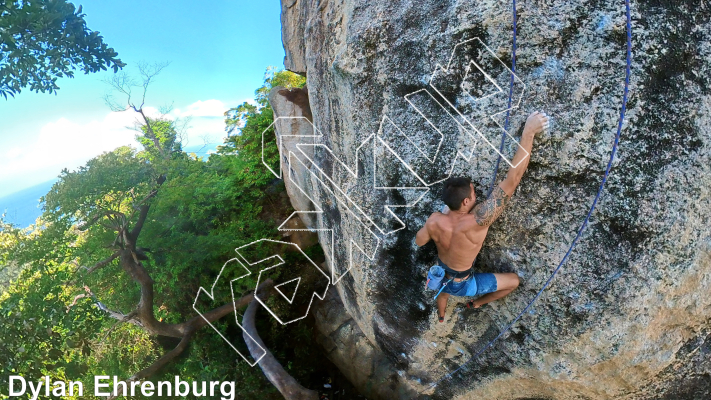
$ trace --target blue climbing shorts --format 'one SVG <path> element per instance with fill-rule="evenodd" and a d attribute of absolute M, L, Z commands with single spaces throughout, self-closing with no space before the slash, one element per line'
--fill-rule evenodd
<path fill-rule="evenodd" d="M 495 275 L 492 273 L 473 273 L 465 280 L 458 282 L 453 280 L 447 283 L 447 284 L 442 291 L 444 293 L 448 293 L 455 296 L 478 296 L 497 291 L 497 283 Z M 448 278 L 443 281 L 447 282 Z"/>

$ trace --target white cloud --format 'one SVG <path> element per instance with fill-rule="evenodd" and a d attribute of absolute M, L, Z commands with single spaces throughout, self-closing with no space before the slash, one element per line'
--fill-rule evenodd
<path fill-rule="evenodd" d="M 135 140 L 136 131 L 132 129 L 140 116 L 131 110 L 122 112 L 110 112 L 87 123 L 80 123 L 64 118 L 45 124 L 36 135 L 28 134 L 26 139 L 7 149 L 0 149 L 0 196 L 19 190 L 50 179 L 57 176 L 63 168 L 74 170 L 99 154 L 126 145 L 141 147 Z M 164 116 L 172 120 L 190 118 L 183 143 L 184 147 L 211 143 L 221 144 L 226 134 L 224 130 L 224 112 L 230 109 L 221 100 L 212 99 L 195 102 Z M 156 117 L 161 115 L 157 109 L 150 107 L 144 107 L 146 114 L 151 117 Z M 236 104 L 248 101 L 253 103 L 253 99 L 245 99 Z"/>
<path fill-rule="evenodd" d="M 6 153 L 6 157 L 8 160 L 12 160 L 22 155 L 22 149 L 18 147 L 13 147 Z"/>
<path fill-rule="evenodd" d="M 127 112 L 121 113 L 112 112 L 104 116 L 103 120 L 95 120 L 85 124 L 81 124 L 62 118 L 44 125 L 38 134 L 31 135 L 19 145 L 0 153 L 0 172 L 1 192 L 8 193 L 56 177 L 64 167 L 72 170 L 105 151 L 110 151 L 120 146 L 132 144 L 136 147 L 135 136 L 136 132 L 127 128 L 134 124 L 135 116 Z"/>
<path fill-rule="evenodd" d="M 167 117 L 172 119 L 179 118 L 184 119 L 189 119 L 187 132 L 188 134 L 183 143 L 183 147 L 213 143 L 222 144 L 223 140 L 226 136 L 224 121 L 224 113 L 230 108 L 241 104 L 245 101 L 255 105 L 254 99 L 248 97 L 228 106 L 222 101 L 215 99 L 195 102 L 185 107 L 174 109 Z"/>
<path fill-rule="evenodd" d="M 226 106 L 222 101 L 214 99 L 203 101 L 200 100 L 187 106 L 183 109 L 175 109 L 171 114 L 177 117 L 223 117 L 225 112 L 231 107 Z"/>

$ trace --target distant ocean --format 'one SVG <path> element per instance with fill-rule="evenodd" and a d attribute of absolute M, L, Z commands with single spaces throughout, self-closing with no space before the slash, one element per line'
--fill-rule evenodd
<path fill-rule="evenodd" d="M 5 220 L 23 228 L 35 223 L 37 217 L 41 216 L 41 210 L 39 207 L 39 199 L 48 193 L 52 186 L 57 180 L 56 178 L 48 181 L 22 190 L 0 198 L 0 213 L 5 212 L 6 214 Z"/>
<path fill-rule="evenodd" d="M 35 223 L 37 217 L 41 216 L 41 210 L 39 207 L 39 199 L 48 193 L 52 186 L 58 179 L 57 178 L 8 195 L 0 198 L 0 214 L 6 212 L 5 222 L 13 223 L 23 228 Z M 200 156 L 206 157 L 210 152 L 215 151 L 218 145 L 217 143 L 210 143 L 206 145 L 189 146 L 183 149 L 187 153 L 193 152 Z"/>
<path fill-rule="evenodd" d="M 208 143 L 201 145 L 196 145 L 184 147 L 183 150 L 186 153 L 196 153 L 196 155 L 206 158 L 212 152 L 216 151 L 218 145 L 222 145 L 224 143 Z"/>

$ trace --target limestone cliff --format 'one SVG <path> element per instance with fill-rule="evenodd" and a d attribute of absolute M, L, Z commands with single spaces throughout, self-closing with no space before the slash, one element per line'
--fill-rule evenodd
<path fill-rule="evenodd" d="M 482 349 L 534 298 L 566 253 L 594 199 L 610 156 L 620 114 L 626 61 L 625 3 L 621 1 L 532 1 L 518 2 L 516 76 L 509 132 L 514 140 L 528 113 L 544 109 L 552 118 L 552 128 L 535 139 L 529 167 L 503 216 L 490 229 L 475 267 L 482 272 L 516 271 L 522 284 L 512 295 L 475 312 L 462 308 L 463 299 L 450 298 L 445 324 L 437 323 L 432 292 L 424 291 L 425 270 L 436 261 L 434 245 L 416 248 L 414 234 L 440 205 L 441 180 L 452 172 L 472 177 L 479 201 L 486 196 L 498 157 L 497 149 L 506 112 L 484 119 L 503 103 L 492 95 L 509 92 L 513 32 L 511 3 L 496 1 L 447 1 L 281 0 L 285 67 L 307 76 L 309 110 L 275 91 L 269 96 L 278 117 L 309 116 L 277 122 L 279 136 L 300 135 L 317 145 L 299 150 L 294 143 L 282 147 L 282 167 L 292 202 L 310 228 L 317 229 L 336 282 L 328 299 L 314 306 L 323 344 L 330 357 L 368 398 L 497 399 L 696 399 L 711 397 L 711 200 L 711 97 L 709 93 L 711 54 L 711 11 L 708 2 L 650 0 L 632 3 L 632 69 L 629 98 L 618 150 L 605 188 L 585 232 L 562 269 L 530 309 L 506 334 L 448 379 L 429 387 Z M 506 140 L 497 182 L 504 178 L 516 141 Z M 481 69 L 461 61 L 470 55 Z M 383 205 L 410 206 L 393 208 L 396 219 Z"/>

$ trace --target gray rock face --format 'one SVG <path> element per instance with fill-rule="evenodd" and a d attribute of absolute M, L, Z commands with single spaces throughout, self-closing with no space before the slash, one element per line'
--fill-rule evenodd
<path fill-rule="evenodd" d="M 625 2 L 578 1 L 526 2 L 519 4 L 514 104 L 509 131 L 514 140 L 528 113 L 544 109 L 552 118 L 552 129 L 536 137 L 527 172 L 504 213 L 491 228 L 475 266 L 481 272 L 517 272 L 522 285 L 509 296 L 475 312 L 462 308 L 466 298 L 450 298 L 445 324 L 437 323 L 433 292 L 424 290 L 426 269 L 437 260 L 433 243 L 418 249 L 413 238 L 428 216 L 440 207 L 441 180 L 451 173 L 472 177 L 479 201 L 486 196 L 495 167 L 506 107 L 509 89 L 512 39 L 511 6 L 508 2 L 408 1 L 371 2 L 360 0 L 329 1 L 283 0 L 282 19 L 287 68 L 306 75 L 316 144 L 295 153 L 301 167 L 294 169 L 295 180 L 286 182 L 293 204 L 315 211 L 306 225 L 318 229 L 340 300 L 321 304 L 317 315 L 329 356 L 370 398 L 499 399 L 695 399 L 711 397 L 711 199 L 711 98 L 709 94 L 711 54 L 711 10 L 708 3 L 658 0 L 632 4 L 633 60 L 629 99 L 618 151 L 602 195 L 582 237 L 561 270 L 529 310 L 509 331 L 449 378 L 430 386 L 477 354 L 528 305 L 563 258 L 589 210 L 610 157 L 621 106 L 625 71 Z M 517 143 L 508 138 L 496 183 L 503 179 Z M 308 125 L 280 124 L 276 129 L 282 137 L 313 129 Z M 294 200 L 297 181 L 311 204 Z M 387 205 L 414 205 L 392 209 L 397 219 L 383 207 Z"/>
<path fill-rule="evenodd" d="M 309 175 L 305 170 L 307 166 L 296 162 L 289 163 L 289 149 L 294 150 L 297 143 L 304 141 L 303 137 L 313 136 L 313 126 L 311 122 L 311 112 L 304 105 L 289 101 L 289 97 L 295 100 L 295 96 L 287 96 L 293 92 L 283 87 L 275 87 L 270 92 L 268 97 L 275 116 L 274 129 L 281 133 L 278 145 L 285 150 L 280 152 L 281 162 L 280 171 L 272 171 L 281 173 L 281 177 L 285 180 L 285 187 L 291 203 L 295 210 L 306 212 L 300 214 L 300 218 L 308 228 L 315 229 L 316 225 L 314 212 L 314 204 L 300 188 L 305 188 Z M 305 150 L 308 157 L 313 157 L 313 151 Z M 306 94 L 309 92 L 299 89 L 293 91 L 301 91 Z"/>

